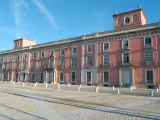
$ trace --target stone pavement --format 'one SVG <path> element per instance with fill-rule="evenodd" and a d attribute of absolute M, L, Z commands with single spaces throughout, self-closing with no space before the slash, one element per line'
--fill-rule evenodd
<path fill-rule="evenodd" d="M 4 84 L 0 84 L 0 120 L 28 120 L 106 120 L 110 119 L 117 120 L 142 120 L 147 119 L 152 120 L 156 120 L 160 119 L 160 97 L 133 96 L 129 95 L 125 95 L 119 94 L 121 95 L 107 93 L 103 93 L 76 91 L 68 91 L 59 89 L 45 90 L 37 88 L 35 89 L 31 89 L 27 87 L 26 88 L 22 87 L 12 87 Z"/>

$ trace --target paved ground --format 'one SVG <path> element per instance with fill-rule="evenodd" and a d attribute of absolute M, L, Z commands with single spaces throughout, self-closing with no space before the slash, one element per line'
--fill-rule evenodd
<path fill-rule="evenodd" d="M 106 93 L 102 93 L 78 91 L 70 91 L 58 89 L 52 89 L 46 90 L 45 88 L 41 89 L 37 88 L 30 89 L 29 87 L 20 87 L 8 84 L 0 84 L 0 120 L 109 120 L 107 119 L 116 120 L 160 120 L 160 97 L 138 96 L 125 95 L 119 94 L 121 95 Z"/>

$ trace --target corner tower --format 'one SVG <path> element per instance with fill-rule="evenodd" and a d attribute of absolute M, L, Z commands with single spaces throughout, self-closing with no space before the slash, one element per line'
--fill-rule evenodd
<path fill-rule="evenodd" d="M 115 10 L 113 17 L 114 19 L 114 29 L 124 29 L 122 28 L 127 29 L 129 27 L 134 27 L 142 25 L 145 25 L 146 23 L 146 16 L 143 10 L 139 5 L 138 8 L 139 9 L 134 10 L 130 10 L 126 12 L 120 13 L 117 14 Z"/>

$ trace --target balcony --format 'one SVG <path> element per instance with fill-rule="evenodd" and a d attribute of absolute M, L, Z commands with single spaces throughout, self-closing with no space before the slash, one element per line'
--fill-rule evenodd
<path fill-rule="evenodd" d="M 136 66 L 136 65 L 134 61 L 127 61 L 129 62 L 124 61 L 120 61 L 117 65 L 117 67 L 132 67 Z"/>

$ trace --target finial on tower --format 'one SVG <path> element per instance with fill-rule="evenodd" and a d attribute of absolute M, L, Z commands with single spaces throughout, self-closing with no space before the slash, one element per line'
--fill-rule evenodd
<path fill-rule="evenodd" d="M 138 9 L 141 9 L 141 5 L 138 5 Z"/>
<path fill-rule="evenodd" d="M 114 15 L 118 14 L 116 13 L 118 12 L 114 11 Z"/>

